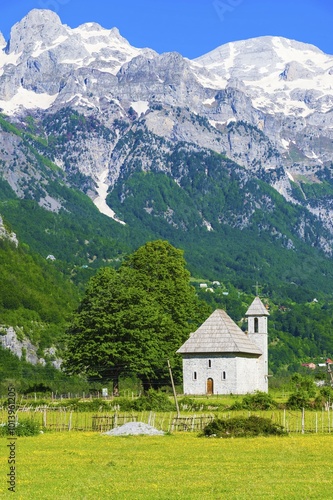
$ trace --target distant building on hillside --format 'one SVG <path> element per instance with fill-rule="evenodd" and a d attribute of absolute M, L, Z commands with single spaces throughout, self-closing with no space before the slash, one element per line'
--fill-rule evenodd
<path fill-rule="evenodd" d="M 224 311 L 219 309 L 213 312 L 209 318 L 200 326 L 180 348 L 177 352 L 183 356 L 183 388 L 184 394 L 194 395 L 207 394 L 244 394 L 259 391 L 268 392 L 268 344 L 267 321 L 269 313 L 260 299 L 256 297 L 246 313 L 248 320 L 248 334 L 244 333 Z"/>
<path fill-rule="evenodd" d="M 305 367 L 309 368 L 310 369 L 316 369 L 316 364 L 311 362 L 309 363 L 302 363 L 302 366 Z"/>

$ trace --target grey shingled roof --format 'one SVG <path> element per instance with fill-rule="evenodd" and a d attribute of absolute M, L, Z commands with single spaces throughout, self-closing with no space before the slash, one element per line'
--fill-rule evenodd
<path fill-rule="evenodd" d="M 212 313 L 206 321 L 199 327 L 181 347 L 177 352 L 181 354 L 192 353 L 239 353 L 261 355 L 262 353 L 255 343 L 253 343 L 250 339 L 232 320 L 225 311 L 218 309 Z"/>
<path fill-rule="evenodd" d="M 256 297 L 253 301 L 251 305 L 249 307 L 245 315 L 248 316 L 269 316 L 269 313 L 259 297 Z"/>

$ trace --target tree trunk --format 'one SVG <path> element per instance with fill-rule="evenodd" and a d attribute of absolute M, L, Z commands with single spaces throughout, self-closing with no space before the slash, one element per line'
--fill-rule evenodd
<path fill-rule="evenodd" d="M 142 384 L 144 393 L 147 393 L 149 389 L 153 388 L 152 387 L 151 381 L 147 379 L 141 379 Z"/>

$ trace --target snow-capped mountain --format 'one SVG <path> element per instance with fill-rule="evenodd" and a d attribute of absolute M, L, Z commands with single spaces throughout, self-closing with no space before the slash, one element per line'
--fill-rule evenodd
<path fill-rule="evenodd" d="M 92 88 L 100 72 L 111 76 L 115 75 L 122 66 L 133 58 L 142 54 L 146 57 L 151 57 L 155 55 L 154 51 L 147 49 L 137 49 L 133 47 L 121 36 L 116 28 L 109 30 L 104 29 L 96 23 L 88 23 L 73 29 L 61 24 L 59 17 L 54 12 L 46 10 L 33 10 L 21 21 L 12 28 L 8 44 L 4 48 L 4 39 L 0 40 L 2 47 L 0 59 L 0 106 L 6 114 L 16 113 L 23 109 L 48 109 L 53 105 L 62 91 L 62 102 L 71 102 L 76 96 L 71 94 L 69 89 L 76 81 L 75 74 L 83 69 L 91 72 L 91 83 Z M 80 96 L 84 101 L 90 91 L 89 84 L 83 82 L 84 88 L 80 89 Z"/>
<path fill-rule="evenodd" d="M 74 29 L 62 24 L 56 13 L 46 10 L 33 10 L 12 28 L 8 43 L 0 36 L 0 107 L 4 113 L 11 115 L 34 109 L 52 110 L 67 105 L 76 106 L 86 112 L 101 111 L 112 120 L 114 109 L 110 111 L 110 100 L 117 109 L 118 116 L 125 116 L 130 106 L 140 115 L 148 111 L 152 102 L 184 107 L 207 118 L 213 127 L 220 130 L 232 121 L 245 121 L 259 128 L 287 160 L 293 159 L 295 146 L 299 151 L 298 160 L 300 164 L 331 161 L 333 132 L 333 56 L 326 55 L 314 46 L 278 37 L 263 37 L 226 44 L 192 61 L 176 53 L 157 54 L 154 50 L 133 48 L 115 29 L 107 30 L 95 23 L 84 24 Z M 183 134 L 174 122 L 168 126 L 181 139 Z M 312 143 L 303 140 L 303 136 L 312 137 Z M 158 127 L 152 124 L 154 131 L 158 133 Z M 165 126 L 160 133 L 165 135 Z"/>
<path fill-rule="evenodd" d="M 288 114 L 306 117 L 315 110 L 324 113 L 333 109 L 333 57 L 325 54 L 314 46 L 279 37 L 266 36 L 257 38 L 226 44 L 198 58 L 194 62 L 210 71 L 213 76 L 210 83 L 218 89 L 226 87 L 231 80 L 237 83 L 251 96 L 254 107 L 266 112 Z"/>
<path fill-rule="evenodd" d="M 85 184 L 85 189 L 103 213 L 116 217 L 105 202 L 107 190 L 113 189 L 131 162 L 145 170 L 154 169 L 169 173 L 164 154 L 170 154 L 173 144 L 184 143 L 223 154 L 272 186 L 289 201 L 304 205 L 332 231 L 333 204 L 322 199 L 308 201 L 304 191 L 295 189 L 304 180 L 319 184 L 327 176 L 333 162 L 333 56 L 325 54 L 314 46 L 278 37 L 268 36 L 226 44 L 194 60 L 190 60 L 175 52 L 158 54 L 153 49 L 132 47 L 115 28 L 108 30 L 95 23 L 87 23 L 73 29 L 63 24 L 57 14 L 51 11 L 35 9 L 13 27 L 7 43 L 0 34 L 0 110 L 15 123 L 19 123 L 29 115 L 40 122 L 47 122 L 45 134 L 53 135 L 58 125 L 56 114 L 68 108 L 92 120 L 90 130 L 74 135 L 67 131 L 66 145 L 52 151 L 52 160 L 62 169 L 76 169 L 93 181 Z M 21 197 L 24 191 L 16 165 L 4 170 L 13 188 Z M 146 148 L 130 146 L 133 136 L 148 133 Z M 42 206 L 58 207 L 57 200 L 50 200 Z M 165 142 L 160 148 L 153 149 L 162 137 Z M 96 125 L 96 120 L 104 127 L 102 133 Z M 8 139 L 0 136 L 0 147 Z"/>

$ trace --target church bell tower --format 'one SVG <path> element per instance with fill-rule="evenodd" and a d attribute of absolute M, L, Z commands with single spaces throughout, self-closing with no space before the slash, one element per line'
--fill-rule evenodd
<path fill-rule="evenodd" d="M 258 347 L 261 350 L 262 354 L 257 360 L 258 368 L 258 378 L 257 380 L 258 390 L 264 392 L 268 392 L 268 331 L 267 326 L 269 313 L 259 297 L 257 296 L 252 303 L 246 312 L 246 316 L 248 320 L 248 333 L 249 339 L 253 341 Z"/>

